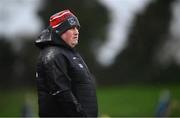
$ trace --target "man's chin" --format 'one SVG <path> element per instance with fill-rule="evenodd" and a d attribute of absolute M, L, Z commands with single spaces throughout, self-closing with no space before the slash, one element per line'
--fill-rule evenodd
<path fill-rule="evenodd" d="M 71 43 L 72 47 L 74 47 L 79 43 L 72 43 L 72 45 Z"/>

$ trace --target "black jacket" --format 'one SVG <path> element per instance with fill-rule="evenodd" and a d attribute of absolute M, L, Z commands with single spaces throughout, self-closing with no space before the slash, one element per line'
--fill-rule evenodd
<path fill-rule="evenodd" d="M 75 49 L 70 47 L 55 33 L 49 28 L 43 31 L 35 42 L 35 45 L 40 48 L 40 52 L 37 64 L 37 71 L 36 75 L 37 79 L 38 94 L 39 110 L 39 117 L 50 116 L 79 116 L 96 117 L 98 113 L 96 93 L 95 86 L 95 82 L 93 77 L 89 71 L 87 66 L 84 62 L 82 58 Z"/>

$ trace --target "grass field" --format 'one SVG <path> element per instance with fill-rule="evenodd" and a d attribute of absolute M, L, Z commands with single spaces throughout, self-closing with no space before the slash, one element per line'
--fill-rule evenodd
<path fill-rule="evenodd" d="M 159 101 L 160 94 L 165 90 L 169 90 L 171 94 L 171 101 L 172 101 L 169 115 L 172 116 L 180 116 L 180 86 L 176 85 L 164 86 L 163 85 L 159 86 L 158 85 L 154 86 L 138 86 L 132 85 L 134 86 L 124 86 L 118 87 L 104 88 L 100 88 L 98 91 L 98 97 L 100 113 L 101 116 L 122 116 L 126 116 L 130 117 L 132 116 L 137 117 L 141 116 L 144 117 L 148 116 L 149 117 L 154 117 L 156 112 L 156 111 Z"/>
<path fill-rule="evenodd" d="M 170 91 L 171 97 L 171 106 L 169 112 L 170 117 L 177 116 L 175 117 L 180 116 L 180 86 L 178 85 L 150 85 L 142 86 L 131 85 L 127 86 L 120 86 L 106 87 L 98 88 L 97 93 L 98 97 L 99 109 L 99 115 L 102 116 L 111 116 L 109 117 L 120 116 L 124 117 L 126 116 L 133 117 L 133 116 L 137 117 L 144 116 L 149 117 L 153 117 L 155 116 L 155 112 L 159 101 L 159 97 L 162 91 L 166 90 Z M 0 91 L 0 116 L 12 117 L 13 116 L 18 117 L 22 116 L 22 110 L 24 103 L 28 103 L 33 113 L 33 116 L 37 116 L 37 100 L 36 91 L 34 90 L 27 91 L 23 90 L 16 90 L 12 91 Z"/>

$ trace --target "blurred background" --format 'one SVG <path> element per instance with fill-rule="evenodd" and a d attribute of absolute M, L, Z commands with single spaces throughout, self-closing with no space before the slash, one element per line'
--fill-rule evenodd
<path fill-rule="evenodd" d="M 105 116 L 109 117 L 120 116 L 132 116 L 141 117 L 139 116 L 156 117 L 163 116 L 167 117 L 180 116 L 180 28 L 180 0 L 1 0 L 0 3 L 0 117 L 21 117 L 38 116 L 36 83 L 35 76 L 36 62 L 39 51 L 34 45 L 34 41 L 42 30 L 48 26 L 49 22 L 49 17 L 55 13 L 65 9 L 70 9 L 78 18 L 81 24 L 80 35 L 80 42 L 77 48 L 82 55 L 90 69 L 96 78 L 97 82 L 97 91 L 99 107 L 99 116 Z"/>

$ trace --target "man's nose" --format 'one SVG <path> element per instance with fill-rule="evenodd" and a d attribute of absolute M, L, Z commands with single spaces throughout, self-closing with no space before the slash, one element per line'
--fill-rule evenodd
<path fill-rule="evenodd" d="M 76 26 L 74 29 L 76 35 L 80 34 L 79 33 L 79 31 Z"/>

